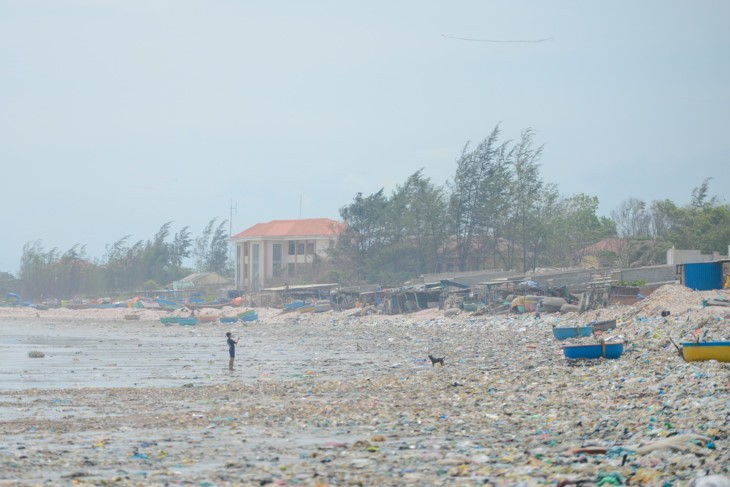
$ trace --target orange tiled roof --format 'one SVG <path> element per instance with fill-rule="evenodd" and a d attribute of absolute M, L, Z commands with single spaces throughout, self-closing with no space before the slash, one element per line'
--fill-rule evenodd
<path fill-rule="evenodd" d="M 336 236 L 342 228 L 342 223 L 326 218 L 317 218 L 315 219 L 283 220 L 275 220 L 265 223 L 259 223 L 231 237 L 232 239 L 245 238 L 289 237 Z"/>

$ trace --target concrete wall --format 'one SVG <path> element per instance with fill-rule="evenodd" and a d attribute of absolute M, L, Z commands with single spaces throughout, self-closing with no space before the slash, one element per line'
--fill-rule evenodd
<path fill-rule="evenodd" d="M 427 283 L 438 282 L 444 279 L 451 280 L 466 285 L 471 286 L 479 283 L 497 279 L 509 278 L 521 275 L 513 271 L 491 270 L 474 271 L 456 272 L 432 274 L 425 274 L 413 280 L 413 283 Z"/>
<path fill-rule="evenodd" d="M 612 275 L 613 281 L 632 281 L 643 280 L 649 283 L 657 283 L 673 281 L 677 279 L 675 265 L 664 265 L 660 266 L 654 266 L 626 269 L 622 269 L 615 271 Z"/>
<path fill-rule="evenodd" d="M 531 274 L 528 278 L 538 283 L 543 287 L 555 288 L 565 286 L 571 289 L 584 289 L 592 281 L 594 276 L 606 273 L 593 270 L 579 269 L 580 270 L 560 271 L 545 273 L 539 273 Z"/>

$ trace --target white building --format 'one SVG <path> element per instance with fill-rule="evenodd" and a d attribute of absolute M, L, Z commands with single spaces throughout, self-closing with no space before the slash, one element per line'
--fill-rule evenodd
<path fill-rule="evenodd" d="M 320 259 L 327 259 L 327 249 L 335 244 L 336 239 L 342 227 L 342 223 L 326 218 L 316 219 L 276 220 L 265 223 L 259 223 L 231 237 L 230 240 L 236 247 L 235 283 L 236 288 L 250 291 L 257 291 L 274 283 L 279 283 L 287 278 L 296 276 L 305 268 L 312 265 L 316 256 Z"/>

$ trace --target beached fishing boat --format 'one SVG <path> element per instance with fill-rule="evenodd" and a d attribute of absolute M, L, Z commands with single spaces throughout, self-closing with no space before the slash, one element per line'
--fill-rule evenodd
<path fill-rule="evenodd" d="M 608 343 L 604 342 L 604 343 L 581 345 L 568 345 L 562 347 L 565 357 L 569 359 L 596 359 L 600 358 L 613 359 L 617 359 L 622 355 L 624 347 L 624 342 Z"/>
<path fill-rule="evenodd" d="M 321 300 L 316 303 L 313 310 L 314 313 L 318 313 L 332 310 L 332 308 L 331 304 L 329 300 Z"/>
<path fill-rule="evenodd" d="M 125 320 L 138 320 L 140 319 L 140 315 L 136 314 L 128 314 L 124 315 L 124 317 Z"/>
<path fill-rule="evenodd" d="M 188 326 L 197 325 L 198 323 L 198 319 L 193 317 L 189 317 L 191 318 L 179 318 L 178 320 L 178 324 L 184 326 Z"/>
<path fill-rule="evenodd" d="M 221 309 L 226 306 L 233 306 L 233 303 L 230 301 L 220 303 L 222 302 L 205 302 L 185 303 L 185 307 L 192 310 L 205 309 L 203 308 L 217 309 Z"/>
<path fill-rule="evenodd" d="M 593 321 L 586 324 L 586 326 L 592 327 L 594 332 L 597 331 L 606 331 L 611 330 L 616 328 L 616 319 L 611 320 L 597 321 Z"/>
<path fill-rule="evenodd" d="M 593 332 L 593 328 L 590 326 L 577 326 L 573 327 L 553 327 L 553 334 L 556 339 L 560 340 L 564 340 L 570 338 L 581 336 L 591 336 Z"/>
<path fill-rule="evenodd" d="M 258 314 L 256 310 L 249 310 L 247 311 L 239 314 L 238 316 L 241 321 L 245 322 L 249 322 L 253 321 L 258 320 Z"/>
<path fill-rule="evenodd" d="M 239 317 L 220 317 L 219 319 L 220 323 L 225 324 L 231 324 L 235 323 L 239 321 Z"/>
<path fill-rule="evenodd" d="M 314 311 L 316 306 L 312 303 L 313 304 L 306 304 L 296 309 L 297 312 L 302 313 L 307 313 L 312 312 Z"/>
<path fill-rule="evenodd" d="M 158 298 L 157 298 L 153 301 L 158 304 L 159 308 L 167 310 L 175 310 L 181 308 L 182 306 L 181 304 L 174 301 Z"/>
<path fill-rule="evenodd" d="M 214 316 L 200 316 L 199 315 L 198 320 L 200 323 L 209 323 L 214 322 L 218 319 Z"/>
<path fill-rule="evenodd" d="M 688 342 L 682 343 L 682 357 L 688 362 L 714 360 L 721 362 L 730 362 L 730 341 L 718 341 L 716 342 Z"/>
<path fill-rule="evenodd" d="M 479 306 L 479 304 L 474 302 L 469 302 L 471 303 L 463 303 L 461 308 L 465 311 L 469 312 L 473 312 L 477 310 Z"/>
<path fill-rule="evenodd" d="M 302 300 L 294 300 L 284 305 L 284 310 L 291 311 L 298 309 L 305 305 L 305 302 Z"/>
<path fill-rule="evenodd" d="M 177 324 L 180 318 L 180 317 L 175 316 L 171 316 L 169 317 L 162 317 L 160 318 L 160 322 L 164 324 Z"/>
<path fill-rule="evenodd" d="M 115 308 L 124 307 L 127 305 L 124 303 L 89 303 L 87 308 L 94 309 L 110 309 Z"/>

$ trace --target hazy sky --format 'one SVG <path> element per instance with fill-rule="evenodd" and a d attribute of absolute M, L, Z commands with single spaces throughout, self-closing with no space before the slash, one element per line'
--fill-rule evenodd
<path fill-rule="evenodd" d="M 106 245 L 130 233 L 133 240 L 151 238 L 163 223 L 174 220 L 173 233 L 187 224 L 196 236 L 211 218 L 228 219 L 232 200 L 238 206 L 233 218 L 234 233 L 263 220 L 338 216 L 338 208 L 351 202 L 357 192 L 369 194 L 385 187 L 388 192 L 419 169 L 440 185 L 453 175 L 456 160 L 465 141 L 479 142 L 501 121 L 504 139 L 516 139 L 522 129 L 533 127 L 536 142 L 545 144 L 541 175 L 567 195 L 582 193 L 598 196 L 605 216 L 622 201 L 633 196 L 648 201 L 668 198 L 685 205 L 693 188 L 712 175 L 710 192 L 724 197 L 730 184 L 730 28 L 730 1 L 428 1 L 68 0 L 0 0 L 0 139 L 2 228 L 0 270 L 17 272 L 24 243 L 38 239 L 62 251 L 82 242 L 91 257 L 102 258 Z M 536 43 L 502 43 L 455 40 L 443 36 L 499 40 L 552 40 Z"/>

